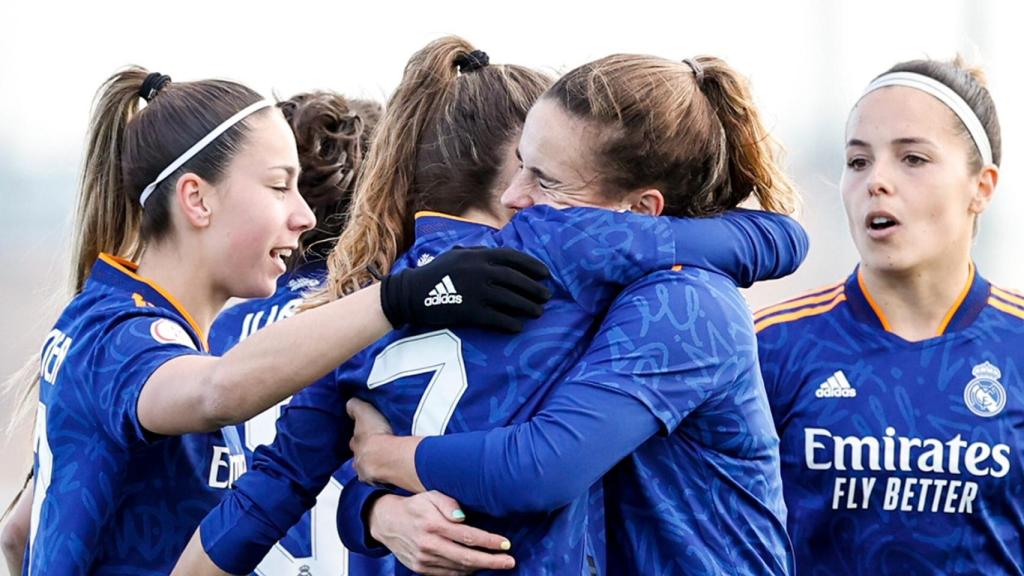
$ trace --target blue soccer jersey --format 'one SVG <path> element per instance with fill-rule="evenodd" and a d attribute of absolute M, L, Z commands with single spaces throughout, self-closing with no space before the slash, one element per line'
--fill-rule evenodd
<path fill-rule="evenodd" d="M 1024 355 L 1024 298 L 991 285 L 972 269 L 970 279 L 936 336 L 919 342 L 908 342 L 888 331 L 887 322 L 856 271 L 846 281 L 763 310 L 756 317 L 763 374 L 781 440 L 784 489 L 789 511 L 789 526 L 800 574 L 856 575 L 1024 574 L 1024 474 L 1024 395 L 1020 363 Z"/>
<path fill-rule="evenodd" d="M 167 575 L 202 518 L 219 500 L 232 472 L 221 433 L 160 437 L 144 431 L 135 413 L 139 394 L 150 375 L 164 363 L 180 356 L 205 353 L 206 340 L 185 310 L 171 296 L 149 280 L 138 276 L 132 263 L 101 254 L 82 291 L 67 306 L 46 339 L 41 356 L 40 398 L 35 435 L 35 487 L 25 574 Z"/>
<path fill-rule="evenodd" d="M 257 450 L 252 470 L 236 484 L 238 489 L 202 523 L 203 546 L 222 569 L 239 572 L 273 535 L 266 527 L 287 525 L 297 506 L 309 505 L 326 472 L 347 456 L 348 426 L 344 404 L 352 394 L 370 400 L 388 417 L 397 433 L 429 435 L 487 429 L 527 419 L 579 357 L 596 328 L 596 322 L 623 286 L 649 273 L 679 264 L 727 269 L 747 284 L 760 277 L 785 275 L 796 268 L 806 250 L 806 237 L 794 222 L 778 215 L 738 212 L 712 219 L 678 220 L 591 209 L 558 210 L 538 206 L 521 212 L 502 230 L 438 214 L 417 217 L 415 245 L 395 264 L 395 270 L 420 265 L 453 246 L 505 246 L 522 250 L 541 259 L 551 269 L 553 296 L 541 318 L 528 322 L 523 334 L 507 335 L 472 329 L 425 331 L 406 326 L 385 337 L 320 382 L 296 395 L 278 422 L 278 436 L 271 448 Z M 587 535 L 589 508 L 585 493 L 555 512 L 501 519 L 471 512 L 472 524 L 508 537 L 515 543 L 518 574 L 589 574 L 594 543 Z M 430 296 L 440 305 L 458 305 L 459 286 L 441 281 Z M 341 510 L 340 529 L 359 512 Z"/>
<path fill-rule="evenodd" d="M 465 505 L 505 516 L 554 509 L 584 494 L 589 484 L 604 476 L 603 482 L 608 574 L 791 574 L 792 556 L 785 530 L 786 514 L 779 471 L 778 442 L 757 364 L 753 325 L 745 302 L 730 279 L 698 269 L 655 273 L 628 287 L 612 305 L 589 349 L 528 422 L 490 431 L 423 439 L 416 453 L 417 471 L 425 487 L 446 493 Z"/>
<path fill-rule="evenodd" d="M 393 573 L 393 558 L 375 558 L 349 553 L 341 543 L 336 527 L 339 498 L 344 484 L 356 476 L 349 463 L 337 471 L 317 498 L 317 503 L 267 554 L 255 571 L 259 576 L 273 576 L 285 574 L 303 574 L 303 569 L 311 576 L 323 574 L 334 576 L 382 576 Z M 220 355 L 258 330 L 295 314 L 302 302 L 303 294 L 320 287 L 327 274 L 326 264 L 322 259 L 304 265 L 279 278 L 275 294 L 267 298 L 248 300 L 224 310 L 214 322 L 210 330 L 210 353 Z M 252 453 L 258 446 L 272 443 L 276 433 L 275 423 L 286 400 L 228 431 L 225 436 L 238 438 L 237 450 L 243 453 L 248 466 L 252 466 Z"/>

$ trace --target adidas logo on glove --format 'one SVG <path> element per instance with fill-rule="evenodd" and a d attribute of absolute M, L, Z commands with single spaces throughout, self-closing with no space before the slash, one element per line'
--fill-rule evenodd
<path fill-rule="evenodd" d="M 424 305 L 428 307 L 433 306 L 447 304 L 462 304 L 462 296 L 458 294 L 453 284 L 449 275 L 445 275 L 436 285 L 433 290 L 429 292 L 428 296 L 424 301 Z"/>

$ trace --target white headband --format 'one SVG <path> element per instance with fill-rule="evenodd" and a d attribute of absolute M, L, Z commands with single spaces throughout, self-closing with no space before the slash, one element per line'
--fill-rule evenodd
<path fill-rule="evenodd" d="M 178 157 L 159 174 L 156 179 L 146 186 L 141 195 L 139 201 L 140 205 L 144 207 L 146 201 L 160 183 L 168 176 L 174 172 L 218 137 L 233 126 L 248 116 L 265 108 L 274 106 L 274 102 L 267 100 L 261 100 L 244 108 L 223 122 Z"/>
<path fill-rule="evenodd" d="M 977 147 L 985 165 L 993 164 L 991 145 L 984 127 L 979 119 L 967 102 L 945 84 L 925 75 L 909 72 L 892 72 L 881 76 L 870 83 L 861 98 L 878 89 L 889 86 L 901 86 L 913 88 L 927 93 L 936 98 L 952 110 L 965 126 Z"/>

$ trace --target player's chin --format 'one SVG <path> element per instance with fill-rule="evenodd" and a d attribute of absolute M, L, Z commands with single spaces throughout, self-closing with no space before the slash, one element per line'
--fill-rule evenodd
<path fill-rule="evenodd" d="M 265 298 L 274 294 L 276 290 L 276 282 L 280 274 L 275 272 L 258 275 L 250 274 L 244 281 L 237 284 L 231 292 L 234 297 L 247 299 L 258 298 Z"/>
<path fill-rule="evenodd" d="M 862 267 L 878 272 L 889 273 L 896 273 L 908 270 L 913 267 L 913 257 L 904 251 L 891 246 L 869 246 L 860 250 L 861 262 Z"/>

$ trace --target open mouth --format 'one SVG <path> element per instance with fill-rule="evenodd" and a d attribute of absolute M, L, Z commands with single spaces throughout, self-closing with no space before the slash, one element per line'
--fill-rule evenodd
<path fill-rule="evenodd" d="M 896 218 L 890 214 L 882 212 L 873 212 L 867 216 L 865 223 L 868 229 L 872 231 L 884 231 L 897 226 L 900 224 Z"/>
<path fill-rule="evenodd" d="M 286 263 L 286 259 L 290 257 L 293 251 L 293 248 L 275 248 L 270 251 L 270 256 L 275 259 L 284 267 Z"/>

